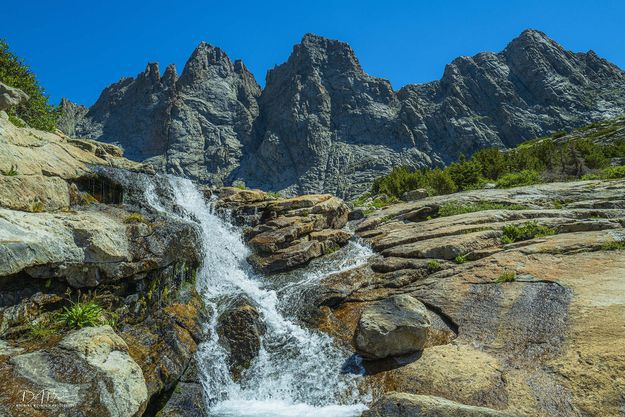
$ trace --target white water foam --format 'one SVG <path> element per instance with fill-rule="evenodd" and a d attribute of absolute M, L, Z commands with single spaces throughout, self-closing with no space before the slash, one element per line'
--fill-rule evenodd
<path fill-rule="evenodd" d="M 280 288 L 271 289 L 271 283 L 253 272 L 245 260 L 250 253 L 242 238 L 239 230 L 217 216 L 191 181 L 175 177 L 169 177 L 176 203 L 186 211 L 185 219 L 198 223 L 201 229 L 204 257 L 202 266 L 197 276 L 198 289 L 212 312 L 210 321 L 207 325 L 208 339 L 201 345 L 198 355 L 210 416 L 221 417 L 266 417 L 314 416 L 325 417 L 353 417 L 361 414 L 369 397 L 358 390 L 359 375 L 340 372 L 350 353 L 339 349 L 328 335 L 301 327 L 294 318 L 286 317 L 280 305 L 282 294 L 292 294 L 292 289 L 305 287 L 334 272 L 338 272 L 362 264 L 371 251 L 362 245 L 350 244 L 350 255 L 345 259 L 338 258 L 335 265 L 325 264 L 317 270 L 310 270 L 299 279 Z M 245 296 L 258 310 L 266 327 L 259 354 L 237 382 L 233 381 L 228 370 L 228 354 L 219 342 L 217 331 L 217 319 L 230 300 L 238 296 Z M 147 188 L 148 199 L 158 210 L 163 208 L 156 200 L 153 189 Z"/>

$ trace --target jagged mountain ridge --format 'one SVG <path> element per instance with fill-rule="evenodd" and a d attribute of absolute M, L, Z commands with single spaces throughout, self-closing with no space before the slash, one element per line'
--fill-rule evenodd
<path fill-rule="evenodd" d="M 469 154 L 485 146 L 513 146 L 526 139 L 625 113 L 625 72 L 592 52 L 576 53 L 568 51 L 539 31 L 527 29 L 500 53 L 483 52 L 471 57 L 460 57 L 447 65 L 441 80 L 406 86 L 395 92 L 388 81 L 365 74 L 353 51 L 346 43 L 308 34 L 296 45 L 287 61 L 268 72 L 265 89 L 261 88 L 241 61 L 233 61 L 220 49 L 201 42 L 179 77 L 171 64 L 161 77 L 157 64 L 149 64 L 146 70 L 135 78 L 125 78 L 105 89 L 96 103 L 87 112 L 64 100 L 62 107 L 66 109 L 61 126 L 69 126 L 67 133 L 121 144 L 130 158 L 148 161 L 160 169 L 209 183 L 228 183 L 240 178 L 250 186 L 293 193 L 330 192 L 343 197 L 351 197 L 367 189 L 372 180 L 399 164 L 420 167 L 453 160 L 461 153 Z"/>

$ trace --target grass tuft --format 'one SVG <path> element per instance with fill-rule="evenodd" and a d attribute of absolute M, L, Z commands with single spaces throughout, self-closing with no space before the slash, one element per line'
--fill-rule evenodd
<path fill-rule="evenodd" d="M 499 276 L 496 280 L 495 282 L 499 283 L 503 283 L 512 282 L 516 281 L 516 272 L 514 271 L 504 270 Z"/>
<path fill-rule="evenodd" d="M 529 222 L 521 225 L 512 224 L 504 226 L 503 231 L 503 235 L 501 239 L 502 243 L 507 244 L 532 239 L 538 237 L 553 235 L 557 232 L 553 228 L 533 222 Z"/>
<path fill-rule="evenodd" d="M 81 302 L 73 303 L 69 308 L 65 306 L 63 311 L 59 316 L 59 321 L 71 329 L 87 327 L 94 327 L 107 323 L 103 316 L 104 310 L 99 305 L 92 301 L 88 302 Z"/>
<path fill-rule="evenodd" d="M 11 165 L 10 169 L 6 170 L 0 170 L 3 176 L 18 176 L 17 165 Z"/>

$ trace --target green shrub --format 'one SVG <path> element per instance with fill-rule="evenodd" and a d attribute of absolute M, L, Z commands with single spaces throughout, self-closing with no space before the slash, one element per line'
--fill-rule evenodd
<path fill-rule="evenodd" d="M 430 260 L 429 260 L 427 264 L 427 267 L 429 271 L 438 271 L 441 267 L 441 265 L 439 261 L 434 259 Z"/>
<path fill-rule="evenodd" d="M 566 136 L 567 132 L 563 131 L 558 131 L 556 132 L 555 132 L 550 136 L 554 139 L 560 138 L 564 136 Z"/>
<path fill-rule="evenodd" d="M 507 270 L 502 272 L 496 280 L 497 283 L 503 283 L 512 282 L 516 281 L 516 272 L 514 271 L 509 271 Z"/>
<path fill-rule="evenodd" d="M 476 160 L 479 164 L 481 168 L 481 175 L 485 178 L 492 180 L 495 180 L 504 174 L 508 172 L 508 165 L 503 152 L 497 148 L 487 148 L 478 151 L 473 155 L 471 159 Z"/>
<path fill-rule="evenodd" d="M 466 262 L 467 261 L 466 256 L 467 255 L 459 255 L 454 258 L 454 262 L 457 264 L 462 264 Z"/>
<path fill-rule="evenodd" d="M 574 144 L 576 151 L 580 153 L 584 161 L 584 163 L 588 168 L 593 169 L 603 168 L 609 165 L 609 159 L 605 155 L 603 151 L 603 147 L 589 139 L 579 139 Z"/>
<path fill-rule="evenodd" d="M 11 165 L 10 169 L 8 170 L 0 170 L 1 174 L 5 176 L 17 176 L 18 174 L 16 165 Z"/>
<path fill-rule="evenodd" d="M 35 76 L 29 68 L 24 62 L 10 51 L 8 45 L 4 40 L 0 40 L 0 81 L 7 85 L 20 89 L 29 95 L 30 99 L 8 112 L 11 116 L 16 116 L 23 120 L 29 125 L 35 128 L 52 132 L 55 128 L 58 114 L 55 108 L 48 103 L 48 98 L 45 94 L 44 90 L 39 84 Z M 13 124 L 16 119 L 12 117 Z"/>
<path fill-rule="evenodd" d="M 458 189 L 456 185 L 451 177 L 447 171 L 443 171 L 439 168 L 430 171 L 425 174 L 426 180 L 426 188 L 434 195 L 440 195 L 455 193 Z"/>
<path fill-rule="evenodd" d="M 497 188 L 506 188 L 536 184 L 541 182 L 541 176 L 537 171 L 533 170 L 524 170 L 517 173 L 512 173 L 506 174 L 497 180 L 496 184 Z"/>
<path fill-rule="evenodd" d="M 16 116 L 12 114 L 9 114 L 9 121 L 15 126 L 20 128 L 24 128 L 28 126 L 26 124 L 23 120 Z"/>
<path fill-rule="evenodd" d="M 533 222 L 529 222 L 521 225 L 510 224 L 503 227 L 502 243 L 507 244 L 532 239 L 538 237 L 542 237 L 555 234 L 555 230 L 553 228 Z"/>
<path fill-rule="evenodd" d="M 105 323 L 104 314 L 104 310 L 99 305 L 92 301 L 87 302 L 81 302 L 73 303 L 69 308 L 65 306 L 63 311 L 59 316 L 59 321 L 71 329 L 87 327 L 93 327 L 101 325 Z"/>
<path fill-rule="evenodd" d="M 481 163 L 473 159 L 468 162 L 462 154 L 459 161 L 450 164 L 445 170 L 445 171 L 459 190 L 466 190 L 478 188 L 483 182 L 482 171 L 482 167 Z"/>
<path fill-rule="evenodd" d="M 354 207 L 362 207 L 371 196 L 371 192 L 367 192 L 355 199 L 352 203 Z"/>
<path fill-rule="evenodd" d="M 605 179 L 607 180 L 612 179 L 616 179 L 625 178 L 625 165 L 621 166 L 618 166 L 606 168 L 598 172 L 591 174 L 587 174 L 581 178 L 585 180 L 600 179 Z"/>
<path fill-rule="evenodd" d="M 477 212 L 481 211 L 502 209 L 505 210 L 521 210 L 528 209 L 528 206 L 517 204 L 505 204 L 489 202 L 461 203 L 456 202 L 451 203 L 446 203 L 439 208 L 438 215 L 440 217 L 446 217 L 461 214 Z"/>
<path fill-rule="evenodd" d="M 618 250 L 625 250 L 625 241 L 617 241 L 616 240 L 609 242 L 605 243 L 601 246 L 601 250 L 607 251 Z"/>

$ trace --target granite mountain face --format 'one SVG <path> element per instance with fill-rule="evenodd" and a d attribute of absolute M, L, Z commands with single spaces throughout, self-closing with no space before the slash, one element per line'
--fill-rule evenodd
<path fill-rule="evenodd" d="M 420 167 L 452 161 L 461 153 L 468 154 L 487 146 L 508 147 L 537 136 L 625 113 L 625 72 L 592 52 L 570 53 L 540 31 L 526 30 L 499 53 L 488 52 L 456 59 L 446 67 L 441 80 L 406 86 L 395 92 L 389 82 L 366 74 L 361 67 L 352 49 L 345 43 L 309 34 L 296 46 L 287 61 L 268 72 L 263 90 L 241 61 L 232 62 L 222 50 L 204 43 L 198 45 L 179 77 L 171 64 L 161 76 L 157 64 L 151 64 L 135 78 L 125 78 L 105 89 L 90 110 L 64 100 L 61 126 L 70 136 L 91 138 L 122 145 L 130 159 L 146 161 L 159 169 L 208 183 L 219 184 L 241 179 L 249 186 L 295 193 L 328 192 L 344 197 L 352 197 L 366 190 L 374 179 L 397 165 Z"/>

